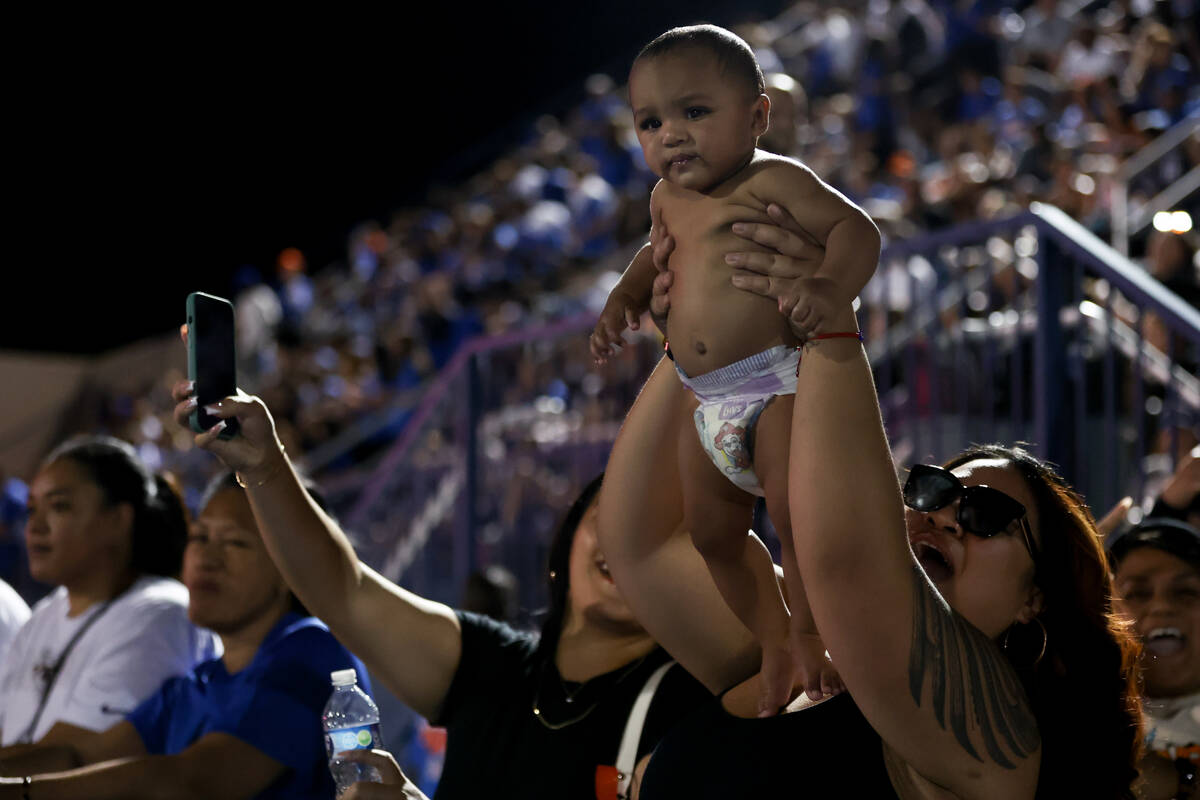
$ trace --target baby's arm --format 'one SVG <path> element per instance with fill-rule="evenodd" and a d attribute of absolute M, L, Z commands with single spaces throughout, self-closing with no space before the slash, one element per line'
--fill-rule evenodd
<path fill-rule="evenodd" d="M 654 249 L 655 231 L 652 227 L 651 241 L 641 248 L 610 293 L 599 319 L 590 338 L 591 351 L 596 363 L 603 364 L 623 343 L 621 334 L 626 329 L 635 330 L 639 328 L 641 314 L 650 309 L 652 292 L 655 280 L 659 273 L 654 261 Z M 662 227 L 656 198 L 657 192 L 651 192 L 651 212 L 654 227 Z"/>
<path fill-rule="evenodd" d="M 803 282 L 804 294 L 781 302 L 781 310 L 789 314 L 796 325 L 807 333 L 823 333 L 830 318 L 859 294 L 876 269 L 880 251 L 880 235 L 876 226 L 864 211 L 802 164 L 781 159 L 772 163 L 755 175 L 751 188 L 763 201 L 777 203 L 789 212 L 798 223 L 825 247 L 824 257 L 813 276 Z"/>

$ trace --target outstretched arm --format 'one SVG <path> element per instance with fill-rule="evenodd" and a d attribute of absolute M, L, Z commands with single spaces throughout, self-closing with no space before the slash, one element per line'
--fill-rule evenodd
<path fill-rule="evenodd" d="M 888 746 L 920 775 L 960 797 L 1033 797 L 1039 762 L 1038 730 L 1026 699 L 1007 661 L 984 634 L 952 611 L 919 570 L 909 550 L 900 491 L 884 430 L 869 366 L 861 345 L 851 339 L 824 340 L 805 352 L 801 363 L 793 416 L 789 476 L 793 542 L 816 625 L 849 692 Z M 806 271 L 788 255 L 807 251 L 795 221 L 776 207 L 770 214 L 780 227 L 756 226 L 746 234 L 760 242 L 769 236 L 782 256 L 735 275 L 734 283 L 741 288 L 779 299 L 796 290 Z M 838 329 L 856 330 L 856 321 L 848 303 L 832 321 Z"/>
<path fill-rule="evenodd" d="M 461 654 L 461 631 L 452 609 L 406 591 L 359 562 L 345 533 L 310 499 L 276 437 L 274 423 L 265 405 L 257 398 L 241 395 L 225 399 L 212 413 L 223 420 L 236 416 L 240 422 L 240 433 L 228 440 L 220 440 L 216 428 L 195 437 L 197 445 L 213 452 L 230 468 L 240 472 L 247 487 L 246 493 L 268 551 L 297 596 L 405 703 L 424 716 L 435 717 L 449 688 Z M 184 381 L 175 387 L 176 421 L 185 426 L 194 402 L 189 385 Z"/>

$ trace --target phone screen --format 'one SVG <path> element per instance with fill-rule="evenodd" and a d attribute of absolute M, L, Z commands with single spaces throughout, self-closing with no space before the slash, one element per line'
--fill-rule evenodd
<path fill-rule="evenodd" d="M 199 409 L 193 414 L 193 428 L 199 431 L 207 430 L 219 420 L 203 411 L 203 407 L 236 393 L 236 365 L 234 315 L 232 305 L 225 299 L 199 293 L 189 295 L 188 310 L 189 376 L 195 383 Z M 230 419 L 224 436 L 231 436 L 236 427 L 236 419 Z"/>

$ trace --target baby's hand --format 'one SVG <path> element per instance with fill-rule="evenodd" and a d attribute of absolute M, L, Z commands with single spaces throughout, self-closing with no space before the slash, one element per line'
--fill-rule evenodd
<path fill-rule="evenodd" d="M 630 295 L 622 291 L 617 290 L 610 295 L 589 340 L 592 354 L 596 364 L 605 364 L 608 358 L 618 352 L 624 343 L 621 334 L 625 329 L 638 330 L 640 326 L 640 317 L 645 308 L 645 302 L 640 303 Z"/>
<path fill-rule="evenodd" d="M 791 644 L 793 656 L 802 689 L 811 700 L 819 700 L 824 696 L 836 695 L 844 691 L 844 686 L 836 669 L 825 655 L 825 647 L 820 637 L 814 633 L 799 634 L 793 631 Z"/>
<path fill-rule="evenodd" d="M 807 340 L 810 336 L 831 331 L 830 326 L 836 315 L 842 311 L 846 304 L 835 281 L 822 277 L 812 277 L 797 280 L 789 293 L 779 297 L 779 310 L 788 320 L 795 335 L 802 341 Z"/>

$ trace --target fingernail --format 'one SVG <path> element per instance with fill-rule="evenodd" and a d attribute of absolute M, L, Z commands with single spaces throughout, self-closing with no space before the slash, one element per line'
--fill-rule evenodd
<path fill-rule="evenodd" d="M 186 401 L 185 408 L 190 411 L 195 409 L 198 404 L 198 400 L 194 395 Z"/>
<path fill-rule="evenodd" d="M 744 223 L 734 223 L 732 227 L 733 232 L 738 233 L 744 233 L 748 230 L 748 226 Z"/>
<path fill-rule="evenodd" d="M 227 424 L 225 420 L 221 420 L 209 429 L 210 432 L 218 432 L 222 431 L 226 428 Z"/>
<path fill-rule="evenodd" d="M 189 392 L 195 392 L 195 380 L 189 380 L 186 385 L 186 390 Z"/>
<path fill-rule="evenodd" d="M 738 264 L 742 263 L 743 259 L 741 254 L 734 253 L 730 253 L 725 255 L 725 259 L 726 263 L 731 264 Z"/>
<path fill-rule="evenodd" d="M 205 405 L 204 410 L 205 412 L 210 414 L 215 415 L 220 411 L 220 405 L 218 404 Z"/>

